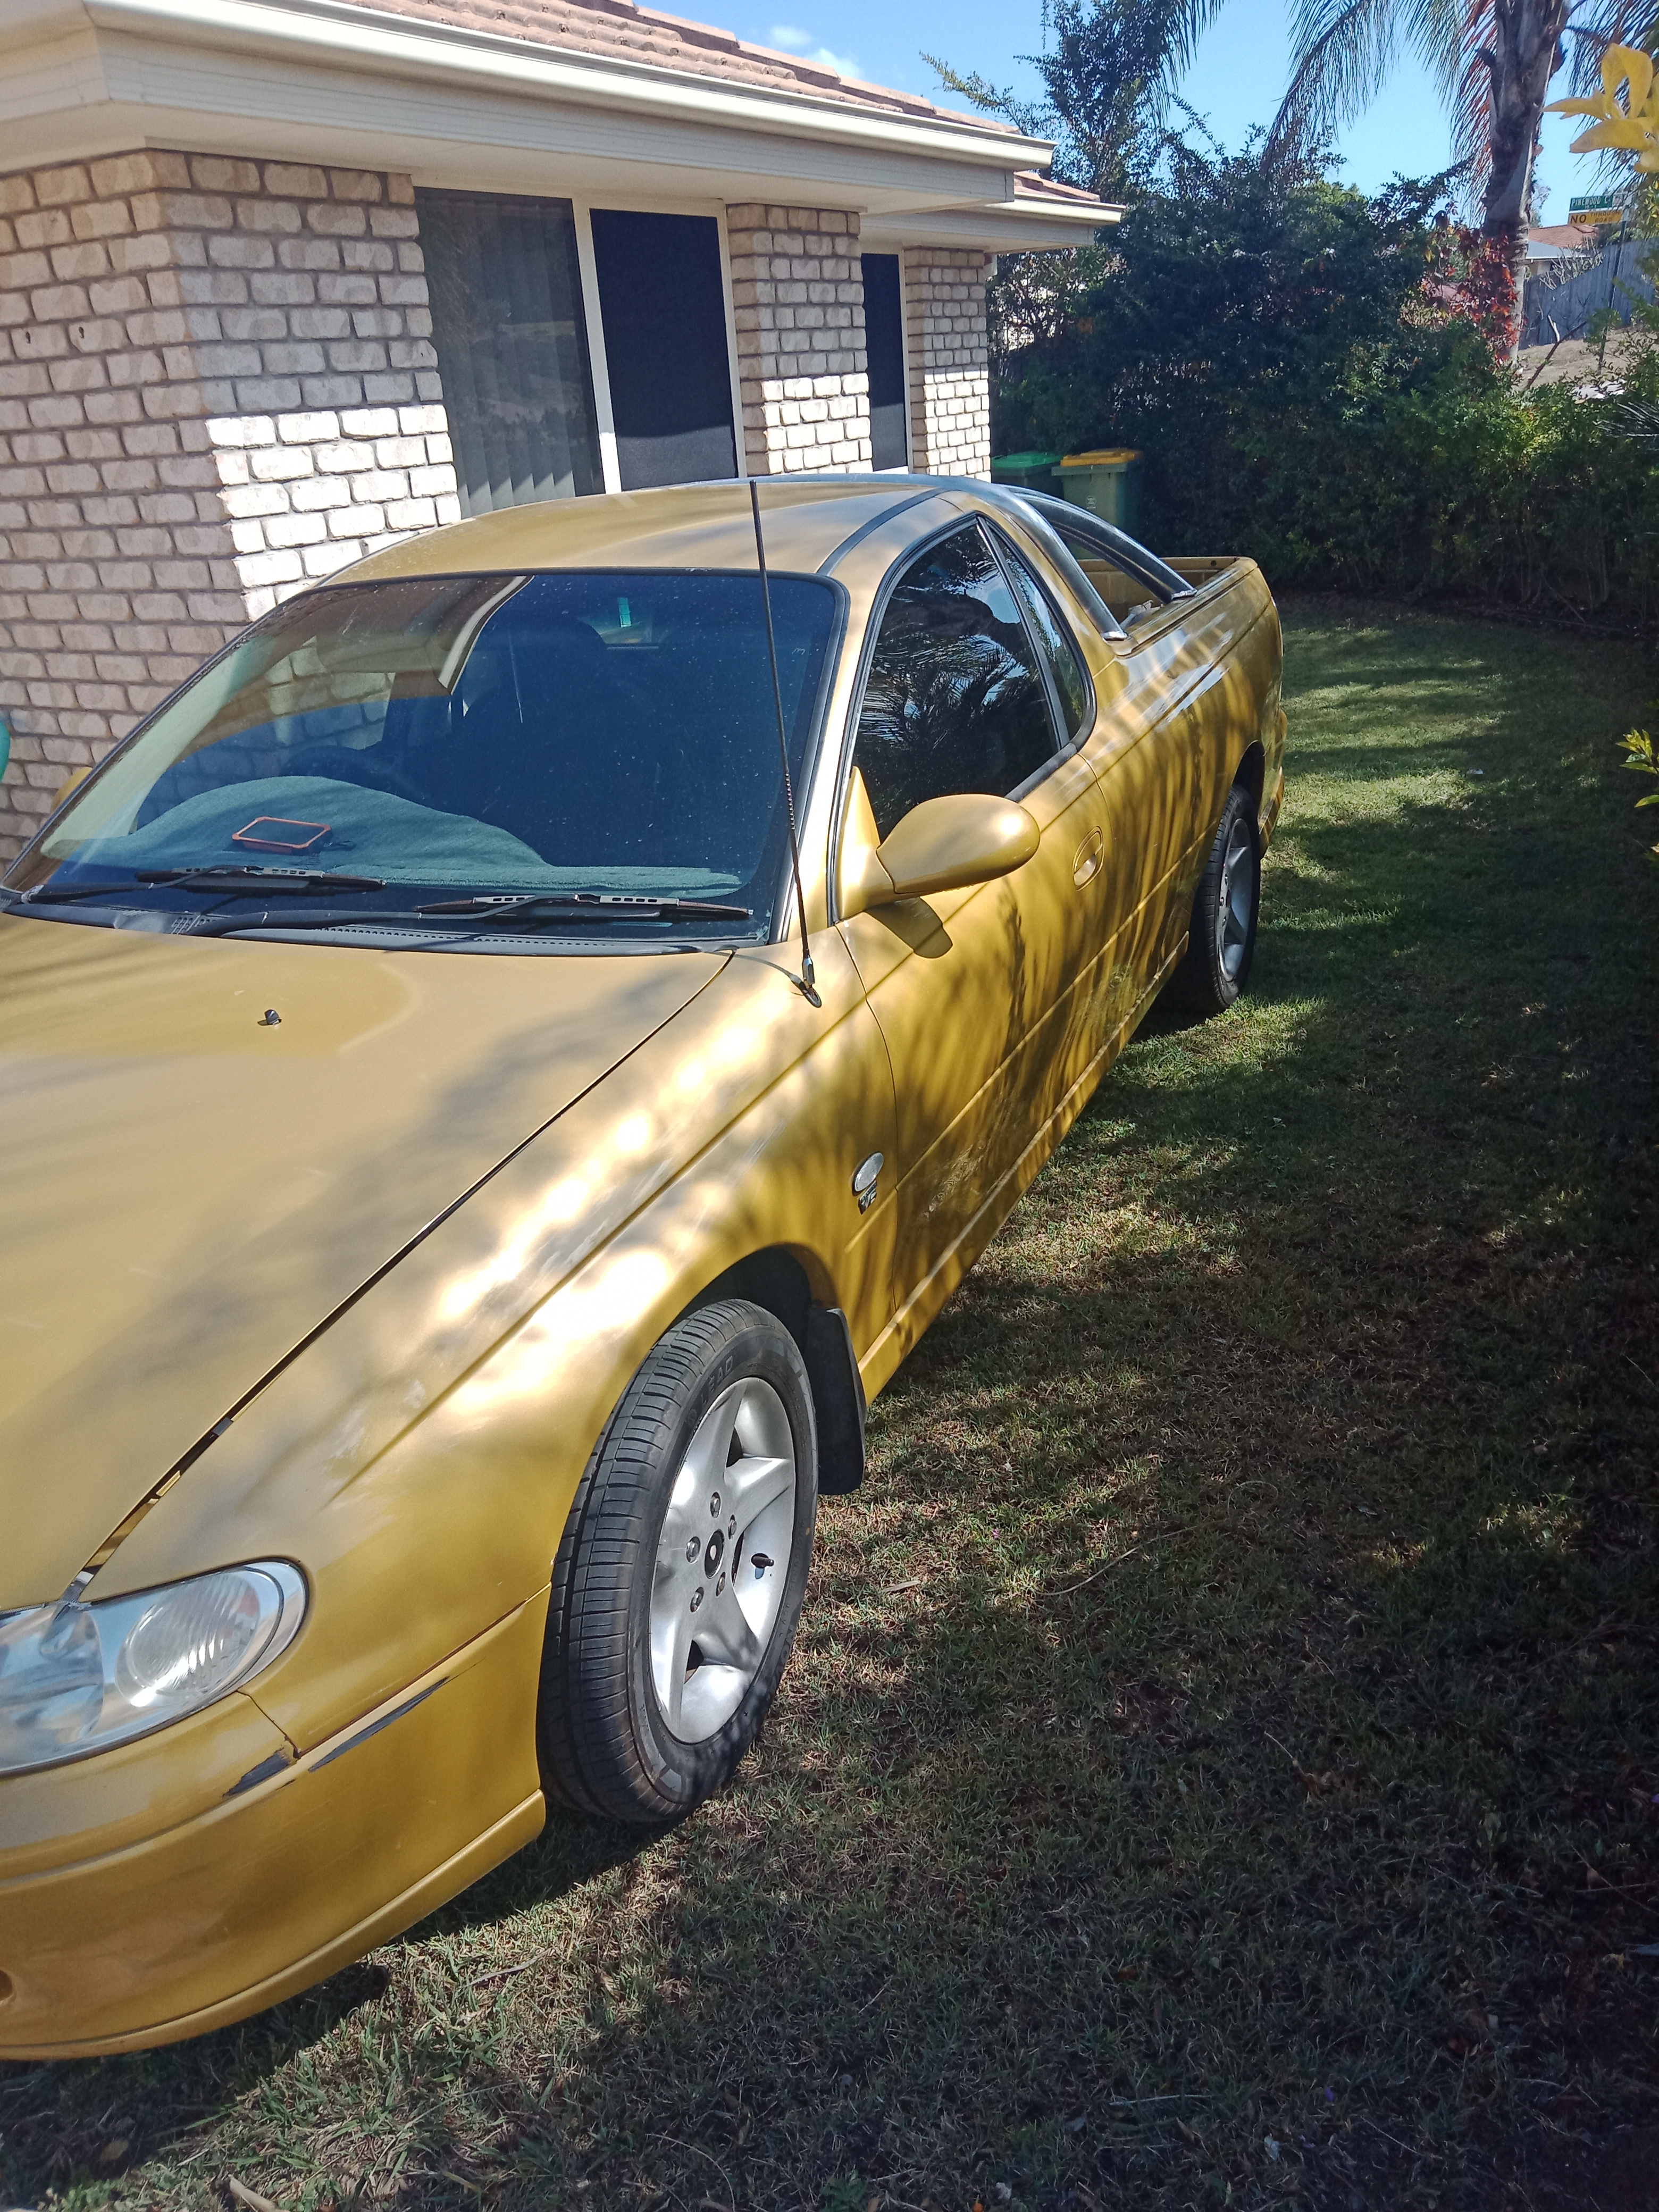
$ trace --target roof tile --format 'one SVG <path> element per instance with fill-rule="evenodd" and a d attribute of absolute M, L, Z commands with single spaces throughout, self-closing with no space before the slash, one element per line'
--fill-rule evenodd
<path fill-rule="evenodd" d="M 564 51 L 663 67 L 760 88 L 813 96 L 920 119 L 972 123 L 980 129 L 1012 131 L 1012 126 L 983 115 L 966 117 L 908 94 L 848 78 L 810 59 L 744 42 L 728 32 L 619 0 L 359 0 L 383 12 L 506 37 Z"/>

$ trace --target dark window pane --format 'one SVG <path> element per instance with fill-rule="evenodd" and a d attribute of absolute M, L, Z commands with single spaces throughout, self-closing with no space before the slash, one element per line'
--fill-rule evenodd
<path fill-rule="evenodd" d="M 736 477 L 737 462 L 718 226 L 715 218 L 594 210 L 592 220 L 608 376 L 622 485 L 628 489 Z"/>
<path fill-rule="evenodd" d="M 1054 678 L 1069 738 L 1075 739 L 1082 729 L 1089 711 L 1090 690 L 1087 676 L 1075 645 L 1046 595 L 1021 558 L 1005 544 L 1003 548 L 1007 570 L 1018 592 L 1030 629 Z"/>
<path fill-rule="evenodd" d="M 421 191 L 416 201 L 434 319 L 434 340 L 451 429 L 463 514 L 471 515 L 534 501 L 601 491 L 603 484 L 572 210 L 569 201 Z"/>
<path fill-rule="evenodd" d="M 908 466 L 900 265 L 898 255 L 865 254 L 862 262 L 873 468 L 877 470 L 903 469 Z"/>
<path fill-rule="evenodd" d="M 922 800 L 957 793 L 1011 793 L 1035 775 L 1057 749 L 1045 683 L 1016 602 L 980 528 L 971 525 L 929 549 L 906 571 L 883 617 L 860 719 L 855 753 L 883 837 Z"/>
<path fill-rule="evenodd" d="M 785 859 L 787 824 L 764 605 L 755 574 L 595 571 L 417 579 L 327 587 L 288 601 L 181 692 L 131 744 L 30 862 L 37 877 L 61 866 L 64 880 L 120 881 L 134 904 L 179 902 L 182 894 L 136 882 L 137 871 L 257 861 L 275 841 L 305 849 L 302 865 L 386 878 L 386 892 L 360 901 L 363 915 L 448 890 L 583 890 L 716 899 L 753 909 L 740 934 L 765 936 Z M 813 579 L 779 574 L 771 588 L 783 711 L 797 786 L 820 699 L 836 614 L 833 588 Z"/>

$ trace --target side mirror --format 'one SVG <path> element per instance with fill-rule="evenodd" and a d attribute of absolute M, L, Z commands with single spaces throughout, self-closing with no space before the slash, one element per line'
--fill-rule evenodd
<path fill-rule="evenodd" d="M 923 802 L 904 817 L 884 842 L 876 843 L 876 826 L 860 774 L 854 769 L 843 829 L 839 877 L 840 909 L 844 918 L 896 901 L 969 887 L 1010 874 L 1036 854 L 1041 839 L 1037 823 L 1028 811 L 1011 800 L 980 794 L 955 794 Z"/>

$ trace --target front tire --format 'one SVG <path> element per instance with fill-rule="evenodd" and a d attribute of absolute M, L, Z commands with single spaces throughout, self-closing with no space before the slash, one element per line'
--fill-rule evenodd
<path fill-rule="evenodd" d="M 555 1565 L 538 1717 L 539 1750 L 549 1793 L 574 1808 L 631 1823 L 660 1825 L 684 1815 L 728 1779 L 758 1732 L 792 1648 L 811 1563 L 817 1500 L 817 1434 L 806 1370 L 793 1340 L 773 1315 L 746 1301 L 727 1300 L 692 1311 L 665 1333 L 629 1385 L 585 1471 Z"/>
<path fill-rule="evenodd" d="M 1203 1018 L 1225 1011 L 1237 1002 L 1248 981 L 1257 935 L 1261 884 L 1261 857 L 1254 801 L 1247 787 L 1235 784 L 1230 791 L 1194 901 L 1188 950 L 1170 983 L 1173 1001 Z"/>

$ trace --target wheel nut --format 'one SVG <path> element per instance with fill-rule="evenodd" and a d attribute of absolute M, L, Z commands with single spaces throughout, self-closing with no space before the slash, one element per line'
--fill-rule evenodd
<path fill-rule="evenodd" d="M 735 1538 L 737 1532 L 737 1523 L 735 1515 L 732 1515 L 729 1520 L 728 1528 L 728 1536 Z"/>
<path fill-rule="evenodd" d="M 723 1570 L 719 1575 L 716 1584 L 716 1596 L 723 1593 L 726 1585 L 726 1577 Z"/>
<path fill-rule="evenodd" d="M 696 1559 L 700 1547 L 698 1540 L 694 1536 L 688 1540 L 685 1554 L 688 1562 Z"/>
<path fill-rule="evenodd" d="M 690 1610 L 694 1612 L 699 1608 L 704 1595 L 704 1588 L 700 1585 L 694 1593 L 690 1601 Z"/>
<path fill-rule="evenodd" d="M 718 1518 L 720 1511 L 721 1499 L 719 1492 L 715 1492 L 710 1496 L 709 1507 L 712 1517 Z"/>

